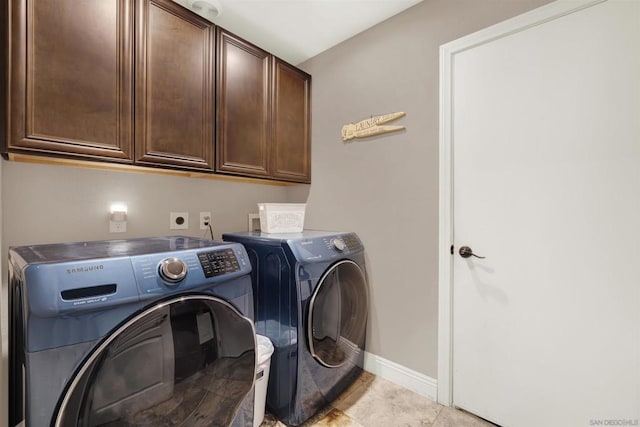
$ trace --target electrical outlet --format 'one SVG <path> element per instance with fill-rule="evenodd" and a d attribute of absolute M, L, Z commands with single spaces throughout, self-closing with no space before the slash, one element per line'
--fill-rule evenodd
<path fill-rule="evenodd" d="M 115 204 L 111 206 L 111 211 L 109 215 L 109 233 L 122 233 L 127 231 L 127 209 L 126 205 L 120 204 Z"/>
<path fill-rule="evenodd" d="M 189 212 L 170 212 L 170 229 L 189 229 Z"/>
<path fill-rule="evenodd" d="M 200 212 L 200 223 L 199 221 L 200 226 L 200 230 L 205 230 L 209 228 L 209 224 L 211 223 L 211 212 Z"/>
<path fill-rule="evenodd" d="M 109 232 L 112 233 L 119 233 L 126 232 L 127 230 L 127 222 L 125 221 L 109 221 Z"/>

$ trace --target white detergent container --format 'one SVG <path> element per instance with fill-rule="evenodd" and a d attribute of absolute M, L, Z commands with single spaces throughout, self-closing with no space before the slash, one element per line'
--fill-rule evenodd
<path fill-rule="evenodd" d="M 306 203 L 258 203 L 259 215 L 261 231 L 265 233 L 298 233 L 302 231 L 304 226 L 304 220 L 306 207 Z"/>
<path fill-rule="evenodd" d="M 273 345 L 268 337 L 256 334 L 257 361 L 255 387 L 254 414 L 254 418 L 253 427 L 259 427 L 264 419 L 266 399 L 267 389 L 270 367 L 271 359 L 274 349 Z"/>

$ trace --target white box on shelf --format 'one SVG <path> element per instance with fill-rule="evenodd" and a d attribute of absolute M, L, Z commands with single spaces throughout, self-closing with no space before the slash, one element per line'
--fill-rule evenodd
<path fill-rule="evenodd" d="M 295 233 L 303 231 L 306 204 L 302 203 L 258 203 L 260 220 L 260 227 L 262 232 L 269 233 Z"/>

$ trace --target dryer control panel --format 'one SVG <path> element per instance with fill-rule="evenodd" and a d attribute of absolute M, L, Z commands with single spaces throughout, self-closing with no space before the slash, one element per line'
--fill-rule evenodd
<path fill-rule="evenodd" d="M 349 233 L 345 234 L 340 234 L 300 239 L 291 242 L 291 248 L 295 253 L 298 260 L 305 262 L 314 262 L 335 259 L 363 250 L 363 246 L 358 236 L 354 233 Z"/>

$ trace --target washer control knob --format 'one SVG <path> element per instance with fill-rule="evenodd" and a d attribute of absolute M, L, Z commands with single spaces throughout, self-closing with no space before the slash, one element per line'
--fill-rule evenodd
<path fill-rule="evenodd" d="M 179 282 L 184 279 L 188 272 L 188 268 L 186 264 L 181 260 L 177 258 L 167 258 L 161 262 L 159 273 L 162 278 L 167 281 L 173 283 Z"/>
<path fill-rule="evenodd" d="M 332 243 L 335 249 L 341 252 L 342 251 L 347 247 L 342 239 L 335 238 L 337 239 L 332 239 L 331 243 Z"/>

